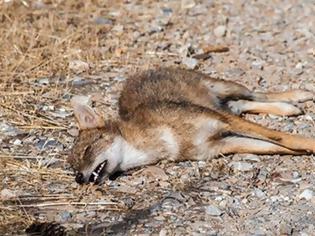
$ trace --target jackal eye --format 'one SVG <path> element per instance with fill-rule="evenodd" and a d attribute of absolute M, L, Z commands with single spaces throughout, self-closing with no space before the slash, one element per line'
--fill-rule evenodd
<path fill-rule="evenodd" d="M 85 158 L 89 158 L 89 157 L 91 153 L 91 149 L 92 149 L 90 145 L 86 147 L 84 153 L 83 157 Z"/>

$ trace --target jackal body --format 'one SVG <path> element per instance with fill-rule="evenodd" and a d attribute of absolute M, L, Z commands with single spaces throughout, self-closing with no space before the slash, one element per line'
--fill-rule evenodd
<path fill-rule="evenodd" d="M 120 118 L 116 120 L 105 120 L 86 104 L 82 103 L 78 96 L 71 99 L 75 115 L 79 123 L 80 133 L 71 153 L 69 160 L 78 172 L 76 179 L 77 183 L 85 183 L 89 182 L 102 183 L 107 175 L 111 175 L 117 171 L 125 171 L 132 168 L 155 163 L 163 159 L 175 161 L 188 160 L 205 160 L 223 154 L 233 153 L 282 154 L 299 154 L 315 152 L 315 140 L 271 130 L 242 119 L 238 115 L 244 112 L 261 113 L 271 113 L 281 115 L 297 115 L 301 112 L 298 108 L 290 104 L 290 102 L 301 102 L 315 98 L 313 93 L 299 90 L 280 93 L 258 93 L 252 92 L 243 86 L 233 82 L 214 79 L 200 73 L 181 69 L 167 68 L 162 68 L 157 70 L 149 70 L 128 79 L 121 93 L 119 101 L 119 112 Z"/>

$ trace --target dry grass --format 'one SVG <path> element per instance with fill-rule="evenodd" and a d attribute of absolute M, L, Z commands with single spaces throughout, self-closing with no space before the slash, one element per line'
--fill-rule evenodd
<path fill-rule="evenodd" d="M 61 97 L 70 93 L 71 82 L 69 78 L 74 73 L 69 70 L 69 62 L 75 60 L 87 61 L 90 66 L 89 75 L 97 74 L 102 69 L 97 62 L 109 60 L 118 64 L 124 60 L 111 52 L 121 45 L 108 46 L 106 34 L 112 26 L 97 25 L 93 21 L 95 16 L 107 14 L 109 5 L 113 6 L 113 2 L 74 1 L 10 1 L 6 3 L 0 0 L 0 102 L 1 120 L 8 121 L 13 125 L 24 131 L 26 136 L 39 135 L 59 136 L 59 141 L 65 136 L 64 131 L 69 125 L 69 120 L 50 117 L 42 108 L 43 106 L 66 107 Z M 71 184 L 73 181 L 72 172 L 66 172 L 59 168 L 48 168 L 41 164 L 42 155 L 46 155 L 47 153 L 36 153 L 34 158 L 35 151 L 31 144 L 24 147 L 13 150 L 9 148 L 3 148 L 0 154 L 0 178 L 2 182 L 2 189 L 10 189 L 16 197 L 0 201 L 0 233 L 18 232 L 23 229 L 34 220 L 34 214 L 44 208 L 56 208 L 65 204 L 69 207 L 79 205 L 72 203 L 79 200 L 78 196 L 68 188 L 65 193 L 58 193 L 53 196 L 47 188 L 52 183 Z M 43 86 L 36 82 L 42 78 L 48 78 L 51 86 Z M 59 153 L 49 153 L 63 161 L 66 157 Z M 79 204 L 87 206 L 90 201 L 83 202 Z M 120 4 L 116 0 L 114 4 Z M 4 143 L 9 142 L 3 139 Z M 6 145 L 11 146 L 12 142 Z"/>
<path fill-rule="evenodd" d="M 111 29 L 115 26 L 116 17 L 109 15 L 111 11 L 121 10 L 124 17 L 132 17 L 126 9 L 120 8 L 124 1 L 78 1 L 74 0 L 66 1 L 34 1 L 15 0 L 11 1 L 0 1 L 0 121 L 10 124 L 24 132 L 15 138 L 30 140 L 22 145 L 13 146 L 11 137 L 5 137 L 2 141 L 0 155 L 0 175 L 2 182 L 1 190 L 10 190 L 9 196 L 4 191 L 0 205 L 0 233 L 16 233 L 24 230 L 34 219 L 47 220 L 55 220 L 55 216 L 64 210 L 72 210 L 72 212 L 86 212 L 90 210 L 105 211 L 116 211 L 120 209 L 124 209 L 124 205 L 117 205 L 117 202 L 104 204 L 104 196 L 101 202 L 92 198 L 95 194 L 92 188 L 85 191 L 79 190 L 73 180 L 73 173 L 65 161 L 67 153 L 73 139 L 68 139 L 69 135 L 66 130 L 73 125 L 73 120 L 51 116 L 50 110 L 54 111 L 60 109 L 69 110 L 68 98 L 73 94 L 72 82 L 77 73 L 69 67 L 69 63 L 76 60 L 87 62 L 90 67 L 79 76 L 92 80 L 101 78 L 114 67 L 119 68 L 124 67 L 132 74 L 138 67 L 146 68 L 159 63 L 159 58 L 164 56 L 147 53 L 148 57 L 154 59 L 143 64 L 143 59 L 139 55 L 145 52 L 133 49 L 128 36 L 131 26 L 125 24 L 124 33 Z M 46 151 L 39 150 L 34 147 L 36 138 L 42 136 L 54 138 L 63 144 L 64 150 L 60 151 L 52 150 Z M 58 162 L 56 168 L 48 168 L 44 158 L 50 159 L 55 158 Z M 114 24 L 96 24 L 95 20 L 102 15 Z M 126 23 L 128 18 L 120 18 L 120 23 Z M 86 223 L 84 219 L 80 219 L 82 223 Z M 108 75 L 103 80 L 108 81 Z"/>
<path fill-rule="evenodd" d="M 1 84 L 1 91 L 6 91 L 1 96 L 1 107 L 13 115 L 9 117 L 12 122 L 18 125 L 24 126 L 41 125 L 50 125 L 61 126 L 60 122 L 55 122 L 46 117 L 40 117 L 38 113 L 38 102 L 45 104 L 51 104 L 54 99 L 58 99 L 65 91 L 60 89 L 68 86 L 67 79 L 71 73 L 68 68 L 69 61 L 78 60 L 88 61 L 93 68 L 97 61 L 105 60 L 109 56 L 99 50 L 104 42 L 103 36 L 108 29 L 92 24 L 93 15 L 105 10 L 89 1 L 79 2 L 75 1 L 53 2 L 42 8 L 36 9 L 31 2 L 23 1 L 12 1 L 7 4 L 1 4 L 0 54 L 1 56 L 0 64 Z M 52 85 L 47 88 L 43 88 L 34 84 L 34 81 L 46 77 L 52 79 Z M 47 92 L 54 95 L 50 97 L 44 96 Z M 98 69 L 92 68 L 90 74 Z M 59 80 L 66 78 L 61 84 Z"/>

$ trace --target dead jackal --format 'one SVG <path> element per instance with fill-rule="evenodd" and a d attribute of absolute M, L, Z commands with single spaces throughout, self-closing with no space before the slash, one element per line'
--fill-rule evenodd
<path fill-rule="evenodd" d="M 270 113 L 280 115 L 296 115 L 302 112 L 290 102 L 302 102 L 314 99 L 314 94 L 310 92 L 299 90 L 277 93 L 258 93 L 250 91 L 243 86 L 233 82 L 214 79 L 208 76 L 197 72 L 180 69 L 168 68 L 162 68 L 155 70 L 151 70 L 135 75 L 128 79 L 121 94 L 119 102 L 119 110 L 120 120 L 105 120 L 90 107 L 80 101 L 80 97 L 74 97 L 71 102 L 80 128 L 80 133 L 69 158 L 70 162 L 78 172 L 75 180 L 79 183 L 93 182 L 98 184 L 103 182 L 107 176 L 119 171 L 124 171 L 136 167 L 155 163 L 163 159 L 175 161 L 186 160 L 205 160 L 222 154 L 235 153 L 276 154 L 296 154 L 315 153 L 315 139 L 289 134 L 268 129 L 254 123 L 242 119 L 238 115 L 244 112 L 259 113 Z"/>

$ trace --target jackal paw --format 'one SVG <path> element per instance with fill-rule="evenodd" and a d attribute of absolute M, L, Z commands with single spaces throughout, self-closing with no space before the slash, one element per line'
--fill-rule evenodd
<path fill-rule="evenodd" d="M 308 101 L 313 100 L 315 99 L 315 94 L 312 92 L 304 90 L 294 90 L 292 94 L 291 101 L 300 102 L 304 102 Z"/>
<path fill-rule="evenodd" d="M 238 115 L 242 114 L 243 112 L 242 106 L 243 102 L 239 101 L 229 101 L 227 104 L 228 108 L 233 114 Z"/>

